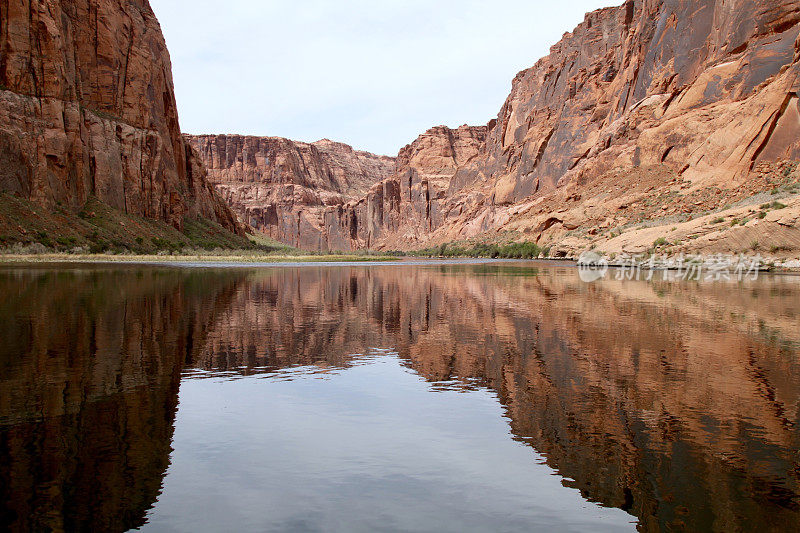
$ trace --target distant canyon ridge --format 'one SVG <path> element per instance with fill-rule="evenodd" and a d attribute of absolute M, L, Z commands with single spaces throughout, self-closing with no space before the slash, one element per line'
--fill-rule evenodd
<path fill-rule="evenodd" d="M 318 250 L 351 250 L 383 246 L 383 235 L 402 230 L 414 232 L 408 243 L 418 243 L 443 223 L 439 213 L 430 211 L 446 196 L 450 181 L 457 169 L 479 153 L 486 139 L 487 127 L 464 127 L 454 130 L 442 126 L 431 129 L 405 148 L 394 158 L 358 151 L 345 144 L 324 140 L 308 144 L 281 138 L 226 135 L 184 136 L 207 168 L 208 179 L 245 222 L 275 239 L 300 248 Z"/>
<path fill-rule="evenodd" d="M 610 254 L 651 250 L 657 244 L 671 253 L 769 251 L 778 255 L 797 256 L 800 248 L 800 5 L 796 0 L 628 0 L 621 5 L 593 11 L 532 67 L 519 73 L 496 118 L 481 126 L 431 127 L 392 158 L 366 153 L 330 140 L 304 143 L 279 138 L 230 135 L 180 135 L 168 56 L 158 25 L 146 0 L 55 0 L 0 4 L 0 188 L 41 203 L 64 202 L 77 205 L 91 194 L 120 209 L 180 225 L 185 216 L 205 216 L 241 233 L 244 225 L 291 245 L 313 250 L 408 250 L 461 241 L 531 241 L 553 250 L 554 255 L 572 257 L 587 249 Z"/>

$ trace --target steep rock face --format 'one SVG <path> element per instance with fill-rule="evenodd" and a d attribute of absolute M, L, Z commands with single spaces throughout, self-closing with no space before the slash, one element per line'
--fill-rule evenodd
<path fill-rule="evenodd" d="M 185 139 L 198 153 L 201 161 L 208 170 L 208 178 L 241 218 L 257 229 L 276 239 L 291 245 L 314 249 L 326 247 L 322 226 L 323 216 L 326 206 L 338 206 L 367 193 L 372 185 L 390 176 L 394 168 L 394 158 L 358 151 L 345 144 L 324 140 L 309 144 L 276 137 L 257 137 L 233 135 L 186 135 Z"/>
<path fill-rule="evenodd" d="M 480 154 L 485 143 L 488 130 L 487 126 L 464 126 L 454 129 L 442 126 L 433 127 L 399 152 L 393 177 L 375 185 L 365 197 L 345 205 L 330 209 L 326 212 L 323 239 L 328 248 L 341 250 L 378 247 L 402 248 L 412 246 L 429 234 L 440 228 L 445 221 L 444 208 L 450 183 L 458 168 L 469 163 Z"/>
<path fill-rule="evenodd" d="M 524 201 L 561 189 L 580 200 L 582 185 L 598 177 L 613 186 L 616 171 L 662 167 L 667 171 L 660 186 L 668 188 L 676 177 L 690 184 L 689 190 L 739 187 L 753 176 L 751 172 L 758 162 L 800 158 L 800 121 L 798 112 L 800 7 L 795 1 L 628 1 L 622 6 L 593 12 L 532 68 L 519 74 L 491 132 L 483 156 L 459 170 L 450 187 L 455 202 L 463 204 L 467 216 L 455 221 L 448 238 L 473 236 L 487 227 L 517 230 L 540 238 L 552 214 L 548 200 L 534 210 Z M 584 212 L 600 203 L 598 199 L 584 199 L 571 209 L 581 211 L 572 225 L 603 223 L 608 211 L 588 221 Z M 482 225 L 469 224 L 479 218 Z"/>
<path fill-rule="evenodd" d="M 187 167 L 192 159 L 181 138 L 171 75 L 171 64 L 160 27 L 147 0 L 1 0 L 0 5 L 0 188 L 48 206 L 58 202 L 78 208 L 92 195 L 110 205 L 136 215 L 160 219 L 180 228 L 184 217 L 201 215 L 217 220 L 232 230 L 241 231 L 226 207 L 202 181 L 202 173 Z"/>
<path fill-rule="evenodd" d="M 629 0 L 621 6 L 594 11 L 533 67 L 518 74 L 496 121 L 490 122 L 485 143 L 450 175 L 442 174 L 435 188 L 436 199 L 424 217 L 402 217 L 402 223 L 373 206 L 393 190 L 375 191 L 328 222 L 337 247 L 414 248 L 423 244 L 507 234 L 556 245 L 570 232 L 624 226 L 639 219 L 617 211 L 620 192 L 611 191 L 617 185 L 660 176 L 646 193 L 671 200 L 657 206 L 658 213 L 641 213 L 651 219 L 662 213 L 691 214 L 742 200 L 744 195 L 760 192 L 752 187 L 759 165 L 800 158 L 800 5 L 794 0 Z M 411 212 L 420 202 L 401 193 L 397 213 Z M 338 227 L 349 228 L 350 241 L 341 238 Z M 588 181 L 597 184 L 595 195 L 584 190 Z M 709 195 L 719 195 L 713 206 L 705 200 Z M 777 186 L 773 183 L 763 183 L 763 190 Z M 576 250 L 589 243 L 576 243 Z"/>
<path fill-rule="evenodd" d="M 485 160 L 461 173 L 454 187 L 463 188 L 476 178 L 491 177 L 496 203 L 519 201 L 539 190 L 601 168 L 622 164 L 629 167 L 673 161 L 692 176 L 724 172 L 727 179 L 744 176 L 762 158 L 800 157 L 800 144 L 791 120 L 797 113 L 797 39 L 800 28 L 800 9 L 795 1 L 763 2 L 741 0 L 736 2 L 647 0 L 626 2 L 622 7 L 591 12 L 577 29 L 552 48 L 551 54 L 515 78 L 512 91 L 500 113 L 498 124 L 488 141 Z"/>

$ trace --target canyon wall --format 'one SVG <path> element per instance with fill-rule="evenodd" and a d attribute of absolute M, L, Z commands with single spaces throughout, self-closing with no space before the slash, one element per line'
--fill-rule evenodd
<path fill-rule="evenodd" d="M 325 139 L 314 143 L 303 143 L 275 137 L 257 137 L 233 135 L 184 135 L 185 140 L 193 147 L 208 172 L 208 179 L 243 221 L 273 238 L 291 245 L 312 249 L 326 249 L 326 243 L 322 226 L 326 207 L 339 206 L 365 195 L 374 184 L 392 175 L 395 163 L 394 158 L 358 151 L 347 145 Z"/>
<path fill-rule="evenodd" d="M 551 48 L 550 54 L 514 78 L 511 91 L 497 118 L 484 127 L 433 128 L 399 153 L 394 174 L 357 200 L 331 203 L 313 229 L 297 221 L 297 231 L 313 234 L 305 243 L 324 249 L 408 249 L 457 240 L 523 239 L 564 248 L 563 255 L 611 241 L 608 249 L 642 247 L 634 240 L 614 241 L 621 229 L 644 223 L 676 227 L 687 236 L 696 234 L 698 227 L 680 225 L 701 214 L 738 204 L 757 194 L 800 181 L 796 166 L 786 167 L 784 162 L 800 159 L 800 7 L 795 0 L 627 0 L 623 5 L 590 12 L 579 26 Z M 724 249 L 743 239 L 726 235 L 711 237 Z M 794 227 L 784 238 L 800 247 L 800 232 Z"/>
<path fill-rule="evenodd" d="M 254 228 L 281 242 L 311 250 L 350 250 L 392 244 L 397 247 L 410 246 L 443 224 L 442 210 L 451 179 L 457 170 L 479 154 L 485 142 L 488 128 L 464 126 L 454 129 L 441 126 L 431 129 L 401 150 L 396 159 L 354 150 L 348 145 L 326 140 L 308 144 L 274 137 L 252 137 L 233 135 L 184 135 L 187 141 L 197 153 L 208 172 L 208 178 L 241 218 Z"/>
<path fill-rule="evenodd" d="M 486 140 L 487 126 L 465 126 L 455 129 L 439 126 L 429 130 L 399 152 L 393 176 L 373 186 L 367 195 L 357 200 L 326 210 L 322 239 L 327 248 L 337 250 L 353 250 L 363 248 L 387 248 L 400 249 L 412 247 L 442 226 L 445 221 L 444 210 L 448 198 L 447 194 L 450 181 L 458 169 L 479 155 Z"/>
<path fill-rule="evenodd" d="M 237 232 L 243 231 L 228 208 L 205 181 L 197 160 L 181 138 L 168 52 L 158 23 L 147 0 L 1 0 L 0 5 L 0 190 L 46 205 L 62 204 L 79 209 L 91 195 L 129 214 L 162 220 L 181 229 L 184 217 L 205 216 Z"/>
<path fill-rule="evenodd" d="M 679 196 L 714 188 L 731 191 L 751 179 L 758 163 L 800 158 L 800 37 L 800 5 L 795 1 L 629 0 L 621 6 L 594 11 L 533 67 L 518 74 L 480 157 L 459 170 L 451 183 L 449 238 L 473 236 L 488 227 L 510 229 L 539 238 L 550 228 L 562 231 L 601 224 L 619 205 L 608 205 L 615 195 L 587 199 L 580 190 L 593 179 L 611 187 L 619 183 L 621 173 L 654 170 L 661 171 L 661 181 L 653 186 L 669 190 L 675 179 L 686 185 Z M 552 195 L 557 188 L 568 193 Z M 552 216 L 561 209 L 565 216 Z M 641 178 L 634 174 L 632 184 Z"/>

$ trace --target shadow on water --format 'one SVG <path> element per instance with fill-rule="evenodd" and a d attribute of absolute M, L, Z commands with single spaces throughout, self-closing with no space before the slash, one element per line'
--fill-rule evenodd
<path fill-rule="evenodd" d="M 559 474 L 587 500 L 625 510 L 637 518 L 640 530 L 791 530 L 800 527 L 800 282 L 794 277 L 766 277 L 752 283 L 581 282 L 573 269 L 558 267 L 484 264 L 441 266 L 366 266 L 247 269 L 89 268 L 0 270 L 0 400 L 0 526 L 21 530 L 48 529 L 121 531 L 142 525 L 159 494 L 169 462 L 180 380 L 210 377 L 232 379 L 296 368 L 322 372 L 362 363 L 370 349 L 389 349 L 436 390 L 491 388 L 503 406 L 514 438 L 536 449 Z"/>

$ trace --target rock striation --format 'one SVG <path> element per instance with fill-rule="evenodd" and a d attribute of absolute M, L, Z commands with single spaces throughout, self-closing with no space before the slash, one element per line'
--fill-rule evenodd
<path fill-rule="evenodd" d="M 338 250 L 353 250 L 363 248 L 392 248 L 399 249 L 412 247 L 442 227 L 444 223 L 450 183 L 457 170 L 480 155 L 487 138 L 488 126 L 464 126 L 454 129 L 439 125 L 429 130 L 399 152 L 393 177 L 376 184 L 363 198 L 327 210 L 325 214 L 324 233 L 321 239 L 327 248 Z"/>
<path fill-rule="evenodd" d="M 351 146 L 325 139 L 314 143 L 297 142 L 283 138 L 230 135 L 184 135 L 185 140 L 196 152 L 208 172 L 208 179 L 241 219 L 274 239 L 302 248 L 323 249 L 327 247 L 323 225 L 326 207 L 339 206 L 365 195 L 375 183 L 390 177 L 394 172 L 395 158 L 354 150 Z"/>
<path fill-rule="evenodd" d="M 457 240 L 524 239 L 563 249 L 565 255 L 577 253 L 599 239 L 612 239 L 615 231 L 644 221 L 672 226 L 709 210 L 721 209 L 799 178 L 788 172 L 777 181 L 762 180 L 758 169 L 800 159 L 800 5 L 794 0 L 628 0 L 620 6 L 593 11 L 532 67 L 518 74 L 496 120 L 483 127 L 433 128 L 399 153 L 393 176 L 377 183 L 361 198 L 344 203 L 330 202 L 320 225 L 297 224 L 297 234 L 307 231 L 314 238 L 299 239 L 323 249 L 408 249 Z"/>
<path fill-rule="evenodd" d="M 171 72 L 170 59 L 160 27 L 147 0 L 8 0 L 0 1 L 0 189 L 44 205 L 63 204 L 78 209 L 92 196 L 129 214 L 163 220 L 180 229 L 185 217 L 205 216 L 237 232 L 243 231 L 227 207 L 204 180 L 198 160 L 181 138 Z"/>
<path fill-rule="evenodd" d="M 711 187 L 733 189 L 748 181 L 758 163 L 800 158 L 800 37 L 800 6 L 793 0 L 764 1 L 628 0 L 622 6 L 594 11 L 533 67 L 518 74 L 480 157 L 459 169 L 450 186 L 452 204 L 460 207 L 461 215 L 452 218 L 450 236 L 471 237 L 487 227 L 512 229 L 541 238 L 546 228 L 567 228 L 562 216 L 553 221 L 548 194 L 556 190 L 569 191 L 577 205 L 568 207 L 574 226 L 598 224 L 609 214 L 608 208 L 588 217 L 584 213 L 599 202 L 581 196 L 581 187 L 593 180 L 614 185 L 620 171 L 666 169 L 661 187 L 669 187 L 677 177 L 689 184 L 690 192 Z M 539 197 L 549 200 L 536 208 L 524 203 Z"/>

